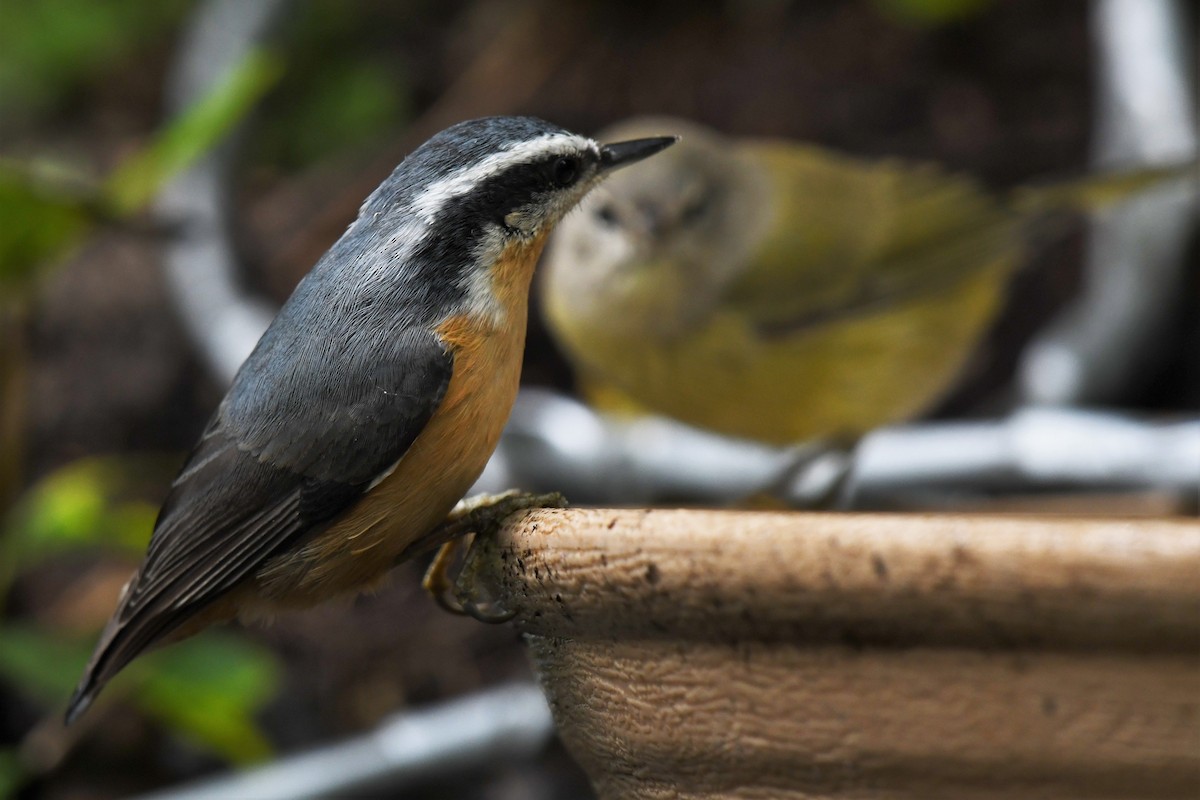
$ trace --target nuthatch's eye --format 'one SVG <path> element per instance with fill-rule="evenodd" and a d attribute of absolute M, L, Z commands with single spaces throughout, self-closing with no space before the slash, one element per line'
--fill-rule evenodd
<path fill-rule="evenodd" d="M 564 156 L 556 160 L 552 167 L 552 178 L 554 182 L 558 187 L 563 188 L 572 184 L 575 180 L 579 171 L 579 163 L 577 158 Z"/>

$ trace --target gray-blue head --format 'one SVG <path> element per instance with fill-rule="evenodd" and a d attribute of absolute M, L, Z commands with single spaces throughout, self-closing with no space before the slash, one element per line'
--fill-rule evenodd
<path fill-rule="evenodd" d="M 462 122 L 443 130 L 412 152 L 364 202 L 357 219 L 301 284 L 277 320 L 298 338 L 313 329 L 329 331 L 355 323 L 368 314 L 397 325 L 415 317 L 425 322 L 473 307 L 478 312 L 490 307 L 486 272 L 510 245 L 539 239 L 596 184 L 613 170 L 652 155 L 673 143 L 677 137 L 656 137 L 605 145 L 533 117 L 489 117 Z M 284 335 L 273 329 L 267 340 Z"/>
<path fill-rule="evenodd" d="M 658 137 L 604 145 L 539 119 L 528 117 L 490 117 L 461 122 L 438 133 L 410 154 L 364 202 L 357 219 L 302 284 L 301 296 L 317 291 L 324 297 L 337 295 L 342 303 L 360 303 L 365 294 L 373 304 L 389 300 L 435 315 L 467 299 L 480 271 L 510 244 L 540 238 L 609 172 L 654 154 L 674 142 L 677 137 Z M 304 308 L 306 318 L 320 311 L 312 306 Z"/>
<path fill-rule="evenodd" d="M 410 154 L 365 202 L 360 217 L 392 215 L 414 217 L 428 225 L 476 228 L 492 224 L 517 237 L 535 235 L 548 225 L 552 225 L 609 171 L 653 154 L 672 143 L 676 137 L 663 137 L 605 145 L 534 117 L 488 117 L 458 123 L 438 133 Z"/>

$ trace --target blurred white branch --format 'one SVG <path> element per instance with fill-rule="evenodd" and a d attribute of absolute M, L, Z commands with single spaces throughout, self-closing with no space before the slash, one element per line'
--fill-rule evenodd
<path fill-rule="evenodd" d="M 240 283 L 239 261 L 233 247 L 227 215 L 230 206 L 229 179 L 236 147 L 236 132 L 165 187 L 157 199 L 156 212 L 179 231 L 164 244 L 167 283 L 190 338 L 216 377 L 228 384 L 274 316 L 275 309 L 245 292 Z M 167 85 L 168 111 L 178 113 L 203 97 L 262 40 L 288 0 L 210 0 L 197 7 L 180 47 Z"/>
<path fill-rule="evenodd" d="M 419 781 L 448 776 L 538 754 L 546 745 L 555 731 L 550 711 L 538 686 L 531 684 L 511 684 L 447 702 L 436 707 L 392 715 L 372 732 L 304 754 L 282 758 L 259 768 L 145 796 L 141 800 L 225 800 L 229 798 L 254 798 L 258 800 L 297 800 L 357 796 L 372 789 L 392 791 Z"/>
<path fill-rule="evenodd" d="M 852 507 L 867 507 L 879 494 L 902 490 L 1036 491 L 1050 489 L 1164 489 L 1195 498 L 1200 491 L 1200 419 L 1155 424 L 1116 414 L 1071 409 L 1027 408 L 999 421 L 941 422 L 883 429 L 867 434 L 851 455 L 811 448 L 777 448 L 718 436 L 663 418 L 617 418 L 600 415 L 574 400 L 542 390 L 525 390 L 520 396 L 499 448 L 473 492 L 498 492 L 515 486 L 530 491 L 562 491 L 571 501 L 590 504 L 648 504 L 667 501 L 730 502 L 766 490 L 791 504 L 804 507 L 849 475 L 843 496 Z"/>
<path fill-rule="evenodd" d="M 937 487 L 1001 490 L 1062 489 L 1171 490 L 1195 498 L 1200 496 L 1200 419 L 1166 423 L 1150 423 L 1114 414 L 1070 409 L 1026 408 L 1001 421 L 947 423 L 878 430 L 865 438 L 856 452 L 850 484 L 857 504 L 869 503 L 871 496 Z"/>

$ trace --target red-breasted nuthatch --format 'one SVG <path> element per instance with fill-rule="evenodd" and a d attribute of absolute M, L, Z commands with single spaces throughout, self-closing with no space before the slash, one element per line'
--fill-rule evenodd
<path fill-rule="evenodd" d="M 107 681 L 152 645 L 180 639 L 220 620 L 268 616 L 280 608 L 303 606 L 371 585 L 399 561 L 438 544 L 439 525 L 477 478 L 497 443 L 518 389 L 531 277 L 548 233 L 561 217 L 612 170 L 654 154 L 675 141 L 675 137 L 655 137 L 604 145 L 534 118 L 494 117 L 460 123 L 441 132 L 410 154 L 364 203 L 357 219 L 300 283 L 239 372 L 169 492 L 142 563 L 125 588 L 67 709 L 68 722 L 81 715 Z"/>

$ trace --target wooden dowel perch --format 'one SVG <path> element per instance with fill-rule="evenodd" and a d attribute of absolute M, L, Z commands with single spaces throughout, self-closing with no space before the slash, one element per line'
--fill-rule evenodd
<path fill-rule="evenodd" d="M 1076 520 L 996 517 L 570 509 L 533 512 L 510 520 L 498 537 L 475 544 L 460 580 L 462 591 L 516 612 L 564 741 L 590 775 L 601 797 L 1176 797 L 1200 791 L 1200 525 L 1189 521 Z"/>

